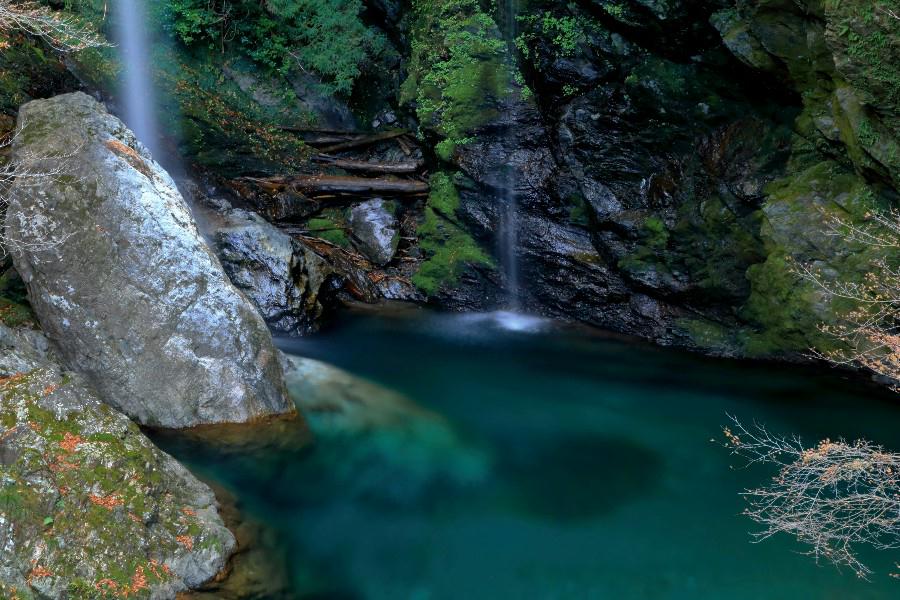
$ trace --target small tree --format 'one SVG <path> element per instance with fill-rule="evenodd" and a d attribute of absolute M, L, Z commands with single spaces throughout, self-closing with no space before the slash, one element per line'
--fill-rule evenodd
<path fill-rule="evenodd" d="M 836 281 L 810 265 L 798 265 L 799 274 L 825 292 L 829 298 L 847 300 L 856 307 L 843 314 L 840 323 L 820 325 L 821 331 L 839 342 L 840 349 L 825 351 L 813 349 L 815 356 L 837 365 L 853 365 L 862 367 L 892 382 L 896 391 L 900 382 L 900 266 L 888 257 L 900 255 L 900 211 L 872 212 L 866 216 L 866 222 L 860 226 L 836 217 L 829 217 L 827 221 L 831 234 L 842 237 L 849 244 L 854 244 L 877 252 L 883 256 L 873 260 L 867 274 L 858 282 Z"/>
<path fill-rule="evenodd" d="M 900 548 L 900 454 L 890 453 L 864 440 L 853 442 L 824 440 L 812 448 L 804 447 L 799 437 L 787 438 L 772 435 L 760 424 L 748 429 L 732 417 L 733 428 L 724 428 L 728 448 L 751 464 L 775 465 L 779 470 L 767 486 L 748 490 L 743 493 L 748 502 L 745 514 L 765 528 L 754 536 L 759 542 L 780 533 L 787 533 L 810 546 L 809 554 L 837 565 L 850 567 L 860 578 L 867 578 L 872 571 L 858 559 L 857 548 L 864 544 L 882 550 Z"/>

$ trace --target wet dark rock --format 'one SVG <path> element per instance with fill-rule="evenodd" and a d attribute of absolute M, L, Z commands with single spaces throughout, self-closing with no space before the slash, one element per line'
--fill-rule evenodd
<path fill-rule="evenodd" d="M 224 268 L 231 280 L 256 306 L 269 325 L 276 331 L 292 334 L 307 332 L 316 328 L 329 302 L 329 295 L 332 291 L 331 278 L 336 276 L 332 268 L 321 257 L 307 249 L 257 215 L 243 210 L 233 209 L 223 214 L 214 234 L 217 252 Z"/>

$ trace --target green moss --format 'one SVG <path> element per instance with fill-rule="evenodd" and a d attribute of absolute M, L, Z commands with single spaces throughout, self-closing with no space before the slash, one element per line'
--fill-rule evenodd
<path fill-rule="evenodd" d="M 850 243 L 832 234 L 827 225 L 829 219 L 837 218 L 860 225 L 870 211 L 883 209 L 888 201 L 857 175 L 836 163 L 824 161 L 775 181 L 767 187 L 766 222 L 762 230 L 767 252 L 767 260 L 747 270 L 751 293 L 740 314 L 753 326 L 745 335 L 747 352 L 758 355 L 803 351 L 813 347 L 824 352 L 834 347 L 835 341 L 820 333 L 818 325 L 839 323 L 842 314 L 856 307 L 850 302 L 829 298 L 818 287 L 798 276 L 796 265 L 814 263 L 834 280 L 846 283 L 859 282 L 871 269 L 876 259 L 885 255 L 882 250 Z"/>
<path fill-rule="evenodd" d="M 508 95 L 514 75 L 506 43 L 502 40 L 497 26 L 476 0 L 413 0 L 410 31 L 411 53 L 408 65 L 409 76 L 401 88 L 401 102 L 413 104 L 422 127 L 440 136 L 436 152 L 444 160 L 450 159 L 455 146 L 469 143 L 477 129 L 486 124 L 497 115 L 497 102 Z"/>
<path fill-rule="evenodd" d="M 457 190 L 450 175 L 443 173 L 438 173 L 431 177 L 431 191 L 424 213 L 424 217 L 417 231 L 420 246 L 426 255 L 426 260 L 422 262 L 412 280 L 419 290 L 429 296 L 437 294 L 441 288 L 454 285 L 467 265 L 477 265 L 493 267 L 493 261 L 461 226 L 455 222 L 456 213 L 460 202 Z"/>
<path fill-rule="evenodd" d="M 815 299 L 812 289 L 799 279 L 783 249 L 775 249 L 765 262 L 750 267 L 747 276 L 752 286 L 752 293 L 742 310 L 742 317 L 755 325 L 754 329 L 744 333 L 745 351 L 752 356 L 769 355 L 786 351 L 804 351 L 815 345 L 820 346 L 826 341 L 817 333 L 820 320 L 811 309 Z"/>
<path fill-rule="evenodd" d="M 318 218 L 311 219 L 307 222 L 306 227 L 310 234 L 315 237 L 318 237 L 343 248 L 348 248 L 352 245 L 346 231 L 347 226 L 345 219 L 341 216 L 333 214 L 324 214 Z"/>
<path fill-rule="evenodd" d="M 555 58 L 574 56 L 578 50 L 588 42 L 590 34 L 599 28 L 597 22 L 592 19 L 582 16 L 575 16 L 567 14 L 555 14 L 549 10 L 538 14 L 523 15 L 518 17 L 519 26 L 524 30 L 516 39 L 516 46 L 523 54 L 527 58 L 532 56 L 532 48 L 538 40 L 550 44 L 552 48 L 552 53 Z"/>
<path fill-rule="evenodd" d="M 635 250 L 619 261 L 618 266 L 627 271 L 634 273 L 642 272 L 651 270 L 666 269 L 664 253 L 669 241 L 669 232 L 662 220 L 655 216 L 647 216 L 644 221 L 640 233 L 641 241 L 635 246 Z"/>
<path fill-rule="evenodd" d="M 687 318 L 683 319 L 679 319 L 676 324 L 682 330 L 689 335 L 693 342 L 702 348 L 709 349 L 724 349 L 732 347 L 735 341 L 735 335 L 734 331 L 724 326 L 705 319 L 693 318 Z"/>
<path fill-rule="evenodd" d="M 569 198 L 569 222 L 575 225 L 585 227 L 589 226 L 590 222 L 587 203 L 581 195 L 577 195 Z"/>
<path fill-rule="evenodd" d="M 879 102 L 888 105 L 895 111 L 900 110 L 900 65 L 897 61 L 900 38 L 896 20 L 889 15 L 897 10 L 896 2 L 892 0 L 861 1 L 857 0 L 826 0 L 824 4 L 829 28 L 837 41 L 843 45 L 846 53 L 853 62 L 852 68 L 845 69 L 854 79 L 854 84 Z"/>

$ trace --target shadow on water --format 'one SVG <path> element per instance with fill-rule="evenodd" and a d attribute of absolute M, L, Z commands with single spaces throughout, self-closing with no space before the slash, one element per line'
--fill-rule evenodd
<path fill-rule="evenodd" d="M 604 516 L 652 491 L 658 481 L 663 468 L 663 458 L 656 452 L 629 439 L 588 434 L 578 434 L 571 436 L 532 441 L 529 445 L 501 455 L 499 459 L 503 477 L 512 488 L 511 503 L 516 508 L 538 517 L 555 521 L 572 523 Z"/>

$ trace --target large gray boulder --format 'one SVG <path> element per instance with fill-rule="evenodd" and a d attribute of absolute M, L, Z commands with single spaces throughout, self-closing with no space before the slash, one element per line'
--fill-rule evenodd
<path fill-rule="evenodd" d="M 388 208 L 384 200 L 377 198 L 358 205 L 352 208 L 350 222 L 353 235 L 360 250 L 377 265 L 384 266 L 392 260 L 398 247 L 400 235 L 397 219 Z"/>
<path fill-rule="evenodd" d="M 0 518 L 0 598 L 59 600 L 75 598 L 127 597 L 175 600 L 176 593 L 202 585 L 223 570 L 236 541 L 219 516 L 215 494 L 171 457 L 156 448 L 134 423 L 101 401 L 80 376 L 63 372 L 48 354 L 48 342 L 36 331 L 12 330 L 0 324 Z"/>
<path fill-rule="evenodd" d="M 294 410 L 287 398 L 281 367 L 267 327 L 250 302 L 235 289 L 200 234 L 186 204 L 172 180 L 120 120 L 88 95 L 77 93 L 28 103 L 19 111 L 19 134 L 13 146 L 13 157 L 27 172 L 63 171 L 62 176 L 43 179 L 38 187 L 23 179 L 14 184 L 5 224 L 15 264 L 27 286 L 30 301 L 47 335 L 56 344 L 66 366 L 87 376 L 105 401 L 141 423 L 154 426 L 183 427 L 209 423 L 242 422 Z"/>

